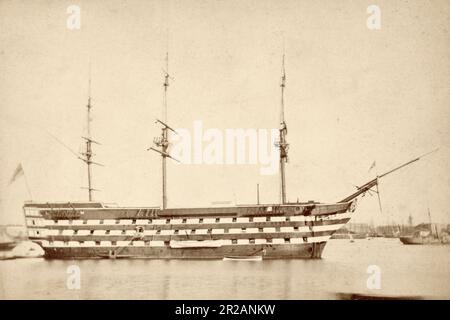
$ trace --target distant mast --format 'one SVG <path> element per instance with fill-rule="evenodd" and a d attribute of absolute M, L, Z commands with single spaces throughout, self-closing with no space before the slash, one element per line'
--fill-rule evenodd
<path fill-rule="evenodd" d="M 289 145 L 286 141 L 287 129 L 284 116 L 284 91 L 286 83 L 285 64 L 285 57 L 283 53 L 282 65 L 281 90 L 281 106 L 280 119 L 279 140 L 278 145 L 280 152 L 280 184 L 281 204 L 287 204 L 286 195 L 286 190 L 285 169 L 285 165 L 288 160 L 287 152 Z"/>

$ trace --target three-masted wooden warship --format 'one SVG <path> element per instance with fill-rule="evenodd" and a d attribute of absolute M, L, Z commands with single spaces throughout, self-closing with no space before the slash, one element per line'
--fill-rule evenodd
<path fill-rule="evenodd" d="M 162 128 L 162 135 L 154 140 L 154 146 L 148 149 L 158 152 L 162 158 L 162 207 L 140 207 L 136 208 L 111 206 L 93 200 L 92 194 L 95 190 L 91 184 L 91 165 L 96 164 L 93 160 L 92 144 L 98 143 L 90 136 L 90 125 L 91 99 L 89 94 L 87 109 L 87 136 L 83 138 L 85 142 L 85 150 L 79 157 L 87 164 L 89 202 L 26 202 L 23 207 L 29 238 L 44 249 L 46 258 L 151 258 L 174 259 L 264 259 L 320 258 L 326 244 L 331 235 L 349 221 L 356 207 L 356 201 L 359 196 L 377 187 L 380 178 L 419 159 L 415 159 L 377 177 L 358 188 L 356 192 L 335 203 L 321 203 L 313 201 L 289 203 L 286 199 L 285 168 L 288 158 L 287 128 L 284 116 L 284 95 L 286 80 L 283 57 L 283 65 L 281 81 L 281 112 L 279 132 L 279 139 L 276 144 L 279 150 L 280 195 L 281 203 L 220 207 L 188 208 L 167 208 L 166 185 L 166 160 L 170 158 L 168 132 L 173 130 L 167 123 L 167 93 L 169 85 L 169 73 L 165 71 L 163 87 L 164 93 L 164 105 L 163 120 L 156 121 Z"/>

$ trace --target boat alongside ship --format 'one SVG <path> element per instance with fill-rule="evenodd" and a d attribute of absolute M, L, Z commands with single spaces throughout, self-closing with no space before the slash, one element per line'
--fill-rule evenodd
<path fill-rule="evenodd" d="M 86 148 L 79 158 L 87 164 L 89 201 L 85 202 L 26 202 L 23 207 L 29 239 L 39 244 L 45 250 L 45 257 L 50 259 L 97 258 L 209 259 L 227 259 L 231 260 L 248 259 L 265 259 L 320 258 L 328 240 L 334 233 L 348 222 L 356 208 L 356 199 L 378 185 L 379 179 L 420 159 L 420 156 L 375 178 L 358 188 L 356 192 L 335 203 L 321 203 L 313 201 L 292 203 L 287 201 L 285 181 L 285 166 L 287 162 L 288 143 L 286 142 L 287 128 L 284 118 L 284 92 L 286 79 L 283 59 L 283 70 L 281 80 L 281 113 L 278 146 L 279 150 L 280 180 L 280 204 L 243 205 L 228 207 L 184 208 L 167 208 L 166 181 L 166 158 L 173 159 L 169 153 L 168 131 L 175 131 L 167 124 L 167 92 L 169 84 L 169 74 L 165 72 L 164 91 L 164 113 L 163 121 L 157 121 L 162 127 L 162 135 L 154 140 L 154 146 L 148 149 L 160 153 L 162 160 L 162 207 L 141 207 L 137 208 L 110 206 L 101 202 L 93 201 L 92 192 L 96 190 L 91 185 L 91 165 L 96 164 L 93 160 L 92 144 L 98 143 L 90 136 L 91 100 L 89 95 L 87 107 L 88 116 L 87 135 L 84 139 Z"/>
<path fill-rule="evenodd" d="M 0 251 L 8 251 L 13 249 L 13 248 L 19 243 L 15 241 L 8 241 L 4 242 L 0 242 Z"/>
<path fill-rule="evenodd" d="M 7 260 L 21 258 L 35 258 L 42 257 L 44 253 L 43 249 L 37 244 L 33 242 L 29 241 L 26 235 L 26 231 L 23 226 L 15 225 L 2 225 L 0 228 L 0 260 Z"/>

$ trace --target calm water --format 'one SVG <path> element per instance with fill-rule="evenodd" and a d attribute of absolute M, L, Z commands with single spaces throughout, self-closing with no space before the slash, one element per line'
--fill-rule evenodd
<path fill-rule="evenodd" d="M 396 239 L 379 239 L 357 240 L 352 244 L 347 240 L 332 240 L 328 242 L 321 260 L 288 260 L 255 262 L 235 261 L 129 260 L 62 260 L 24 259 L 0 261 L 0 299 L 24 298 L 29 299 L 335 299 L 335 292 L 351 292 L 393 295 L 411 295 L 429 298 L 450 299 L 450 246 L 404 246 Z M 81 289 L 67 290 L 67 267 L 74 264 L 81 268 Z M 369 275 L 367 269 L 369 265 L 377 265 L 381 270 L 381 290 L 368 290 L 366 284 Z"/>

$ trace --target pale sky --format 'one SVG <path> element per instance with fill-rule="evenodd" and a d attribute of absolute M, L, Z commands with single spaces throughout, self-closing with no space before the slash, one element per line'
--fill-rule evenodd
<path fill-rule="evenodd" d="M 290 161 L 287 166 L 287 194 L 289 200 L 339 201 L 377 173 L 368 169 L 375 159 L 379 174 L 439 146 L 438 152 L 382 180 L 380 188 L 383 213 L 379 211 L 376 197 L 361 198 L 352 222 L 403 223 L 411 212 L 415 223 L 428 221 L 427 206 L 435 222 L 450 222 L 450 36 L 450 1 L 333 1 L 143 1 L 3 1 L 0 6 L 0 223 L 22 223 L 22 202 L 29 199 L 23 177 L 9 185 L 9 180 L 18 164 L 22 162 L 34 201 L 74 201 L 87 199 L 85 165 L 46 132 L 50 133 L 77 152 L 81 150 L 85 126 L 89 71 L 91 65 L 93 116 L 93 138 L 101 142 L 101 146 L 94 145 L 95 159 L 106 167 L 94 167 L 94 187 L 103 190 L 95 194 L 95 200 L 129 206 L 161 206 L 161 163 L 157 154 L 146 151 L 160 130 L 153 122 L 162 112 L 164 54 L 169 50 L 171 80 L 168 99 L 168 122 L 172 127 L 192 129 L 194 120 L 201 120 L 204 127 L 224 130 L 228 128 L 277 129 L 280 101 L 281 56 L 285 50 L 287 81 L 285 99 Z M 218 200 L 247 205 L 256 202 L 256 183 L 260 184 L 261 202 L 274 204 L 279 198 L 279 176 L 260 176 L 260 165 L 175 165 L 168 162 L 168 207 L 207 206 Z M 81 30 L 70 30 L 66 27 L 67 9 L 71 4 L 81 7 Z M 381 10 L 381 30 L 368 30 L 366 7 L 375 3 Z"/>

